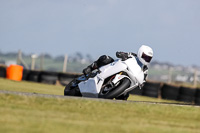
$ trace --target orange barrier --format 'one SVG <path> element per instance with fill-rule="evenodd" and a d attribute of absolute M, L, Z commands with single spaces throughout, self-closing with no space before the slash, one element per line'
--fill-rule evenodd
<path fill-rule="evenodd" d="M 23 72 L 23 67 L 19 65 L 10 65 L 7 69 L 6 74 L 6 78 L 12 80 L 21 81 L 22 80 Z"/>

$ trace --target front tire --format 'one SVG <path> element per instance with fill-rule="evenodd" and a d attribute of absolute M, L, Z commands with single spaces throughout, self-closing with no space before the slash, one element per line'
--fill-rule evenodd
<path fill-rule="evenodd" d="M 104 88 L 102 88 L 100 92 L 98 97 L 101 98 L 107 99 L 111 99 L 115 98 L 125 91 L 130 85 L 131 83 L 129 79 L 127 78 L 123 78 L 117 86 L 105 94 L 101 92 L 105 91 L 104 90 Z"/>
<path fill-rule="evenodd" d="M 81 97 L 82 95 L 78 86 L 78 83 L 76 79 L 73 80 L 65 87 L 64 92 L 64 96 L 77 96 Z"/>

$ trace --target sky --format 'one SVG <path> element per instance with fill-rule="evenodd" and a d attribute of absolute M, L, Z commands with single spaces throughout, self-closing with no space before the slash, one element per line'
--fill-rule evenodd
<path fill-rule="evenodd" d="M 104 54 L 115 57 L 116 51 L 133 52 L 137 53 L 140 46 L 144 44 L 152 47 L 154 54 L 153 60 L 163 62 L 168 62 L 177 65 L 183 65 L 187 66 L 192 65 L 200 65 L 200 0 L 0 0 L 0 52 L 15 52 L 20 50 L 24 53 L 36 53 L 34 54 L 48 53 L 54 56 L 64 55 L 66 54 L 70 55 L 79 52 L 83 54 L 90 54 L 94 59 Z"/>

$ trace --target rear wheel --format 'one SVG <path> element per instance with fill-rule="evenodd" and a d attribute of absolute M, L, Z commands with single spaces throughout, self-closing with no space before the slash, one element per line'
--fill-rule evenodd
<path fill-rule="evenodd" d="M 131 83 L 129 79 L 128 78 L 124 78 L 121 80 L 120 81 L 117 86 L 113 87 L 113 89 L 112 87 L 108 85 L 109 86 L 104 86 L 101 90 L 99 94 L 99 98 L 111 99 L 115 98 L 125 91 L 130 85 Z M 108 90 L 108 88 L 111 88 L 111 89 Z"/>
<path fill-rule="evenodd" d="M 119 96 L 114 99 L 118 100 L 127 100 L 129 96 L 129 93 L 125 93 L 125 94 Z"/>

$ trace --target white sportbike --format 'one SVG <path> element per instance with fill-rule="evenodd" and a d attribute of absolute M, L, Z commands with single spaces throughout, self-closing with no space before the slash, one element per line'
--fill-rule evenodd
<path fill-rule="evenodd" d="M 99 98 L 112 99 L 117 98 L 128 93 L 132 90 L 137 87 L 141 87 L 145 81 L 144 78 L 144 73 L 142 69 L 139 65 L 135 56 L 134 55 L 130 55 L 130 56 L 127 60 L 118 59 L 111 63 L 101 67 L 96 71 L 95 71 L 88 75 L 81 75 L 77 78 L 73 79 L 65 88 L 64 93 L 64 95 L 71 96 L 77 96 L 88 97 Z"/>

